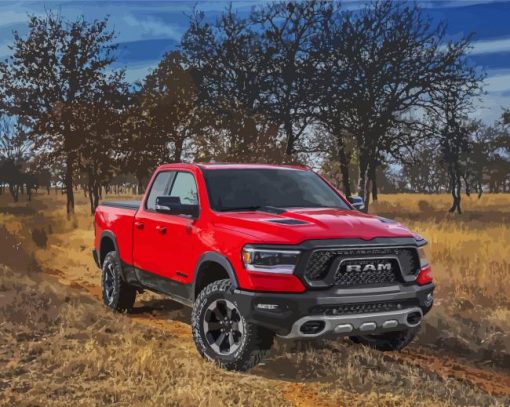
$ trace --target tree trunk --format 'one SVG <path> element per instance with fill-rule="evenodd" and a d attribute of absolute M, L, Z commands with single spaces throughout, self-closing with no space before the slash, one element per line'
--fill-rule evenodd
<path fill-rule="evenodd" d="M 376 178 L 376 165 L 373 161 L 370 166 L 369 173 L 369 182 L 371 183 L 372 189 L 372 197 L 373 201 L 377 201 L 378 197 L 377 185 Z"/>
<path fill-rule="evenodd" d="M 292 155 L 294 151 L 294 146 L 295 142 L 294 137 L 292 124 L 290 121 L 286 121 L 284 126 L 287 139 L 286 154 L 288 160 Z"/>
<path fill-rule="evenodd" d="M 100 196 L 100 188 L 101 188 L 100 184 L 91 179 L 91 181 L 89 181 L 88 189 L 88 193 L 90 206 L 90 210 L 92 215 L 96 212 L 95 211 L 99 204 Z"/>
<path fill-rule="evenodd" d="M 9 191 L 14 201 L 14 202 L 18 202 L 18 194 L 19 190 L 17 185 L 11 184 L 9 184 Z"/>
<path fill-rule="evenodd" d="M 94 213 L 94 209 L 95 211 L 93 200 L 93 195 L 91 190 L 92 188 L 91 182 L 89 180 L 88 189 L 88 194 L 90 209 L 92 216 Z"/>
<path fill-rule="evenodd" d="M 343 187 L 344 193 L 347 197 L 351 196 L 350 180 L 349 167 L 349 160 L 345 151 L 345 149 L 342 141 L 339 139 L 338 145 L 339 161 Z"/>
<path fill-rule="evenodd" d="M 73 168 L 75 157 L 75 153 L 69 152 L 66 159 L 66 165 L 65 184 L 67 200 L 67 204 L 66 206 L 68 215 L 74 214 L 74 205 L 75 207 L 73 184 Z"/>
<path fill-rule="evenodd" d="M 93 194 L 93 208 L 92 213 L 93 215 L 95 211 L 99 204 L 100 196 L 100 185 L 96 184 L 91 193 Z"/>
<path fill-rule="evenodd" d="M 367 213 L 368 212 L 370 192 L 368 186 L 368 162 L 369 164 L 368 155 L 367 151 L 361 151 L 359 159 L 359 177 L 358 194 L 363 198 L 365 206 L 363 212 Z"/>
<path fill-rule="evenodd" d="M 143 182 L 141 177 L 139 177 L 137 178 L 138 182 L 137 189 L 137 194 L 139 195 L 143 194 L 143 186 L 142 182 Z"/>
<path fill-rule="evenodd" d="M 465 192 L 468 197 L 470 197 L 471 191 L 471 187 L 468 181 L 467 177 L 463 177 L 465 185 Z"/>
<path fill-rule="evenodd" d="M 461 205 L 461 179 L 459 175 L 454 171 L 452 172 L 451 181 L 451 192 L 453 200 L 453 202 L 452 206 L 449 210 L 450 213 L 454 213 L 456 211 L 460 214 L 462 213 L 460 203 Z"/>
<path fill-rule="evenodd" d="M 181 162 L 181 158 L 183 147 L 183 142 L 184 142 L 183 138 L 178 138 L 176 142 L 175 143 L 174 162 Z"/>

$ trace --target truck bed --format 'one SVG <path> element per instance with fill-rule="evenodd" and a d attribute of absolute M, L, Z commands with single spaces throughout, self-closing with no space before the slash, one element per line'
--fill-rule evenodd
<path fill-rule="evenodd" d="M 140 207 L 141 201 L 139 200 L 127 200 L 125 201 L 109 201 L 101 202 L 100 205 L 111 207 L 126 209 L 131 209 L 136 210 Z"/>

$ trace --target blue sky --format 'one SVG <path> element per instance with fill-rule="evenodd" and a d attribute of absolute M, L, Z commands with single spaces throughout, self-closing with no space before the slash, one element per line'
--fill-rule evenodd
<path fill-rule="evenodd" d="M 119 51 L 118 66 L 127 68 L 127 78 L 131 81 L 143 78 L 150 68 L 155 66 L 165 52 L 175 48 L 187 26 L 188 18 L 195 4 L 213 20 L 225 8 L 228 3 L 224 1 L 118 1 L 0 1 L 0 58 L 4 59 L 9 53 L 8 45 L 12 40 L 12 31 L 26 32 L 27 14 L 42 14 L 47 9 L 59 10 L 64 16 L 72 18 L 83 14 L 87 19 L 102 18 L 109 14 L 111 25 L 118 32 Z M 448 24 L 448 35 L 453 39 L 472 32 L 475 34 L 473 48 L 470 57 L 474 63 L 484 67 L 488 75 L 486 82 L 487 94 L 478 105 L 472 116 L 490 123 L 500 117 L 502 107 L 510 107 L 510 1 L 470 0 L 424 0 L 418 2 L 435 21 L 446 20 Z M 250 1 L 237 1 L 232 4 L 239 14 L 246 14 L 258 2 Z M 363 1 L 343 1 L 347 8 L 359 8 Z"/>

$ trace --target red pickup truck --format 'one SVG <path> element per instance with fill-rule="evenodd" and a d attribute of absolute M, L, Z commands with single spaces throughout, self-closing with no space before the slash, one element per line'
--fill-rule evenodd
<path fill-rule="evenodd" d="M 433 286 L 430 266 L 424 255 L 425 240 L 395 221 L 357 211 L 358 201 L 347 199 L 324 178 L 306 167 L 240 164 L 170 164 L 161 166 L 154 173 L 142 201 L 102 202 L 95 212 L 95 261 L 102 270 L 101 280 L 104 304 L 115 311 L 129 311 L 134 304 L 136 293 L 146 289 L 160 293 L 192 308 L 192 332 L 199 354 L 227 369 L 246 370 L 256 365 L 269 351 L 275 335 L 285 338 L 319 338 L 327 335 L 348 336 L 354 341 L 382 350 L 399 350 L 411 342 L 433 301 Z"/>

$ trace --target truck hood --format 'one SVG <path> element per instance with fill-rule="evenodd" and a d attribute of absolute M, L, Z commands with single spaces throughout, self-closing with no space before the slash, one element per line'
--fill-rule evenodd
<path fill-rule="evenodd" d="M 414 237 L 414 234 L 400 223 L 381 217 L 366 214 L 353 210 L 345 210 L 330 208 L 296 208 L 280 214 L 275 214 L 255 211 L 251 212 L 227 212 L 218 214 L 215 225 L 254 237 L 254 243 L 259 242 L 281 244 L 298 244 L 305 240 L 324 239 L 358 238 L 365 240 L 369 240 L 379 237 Z"/>

